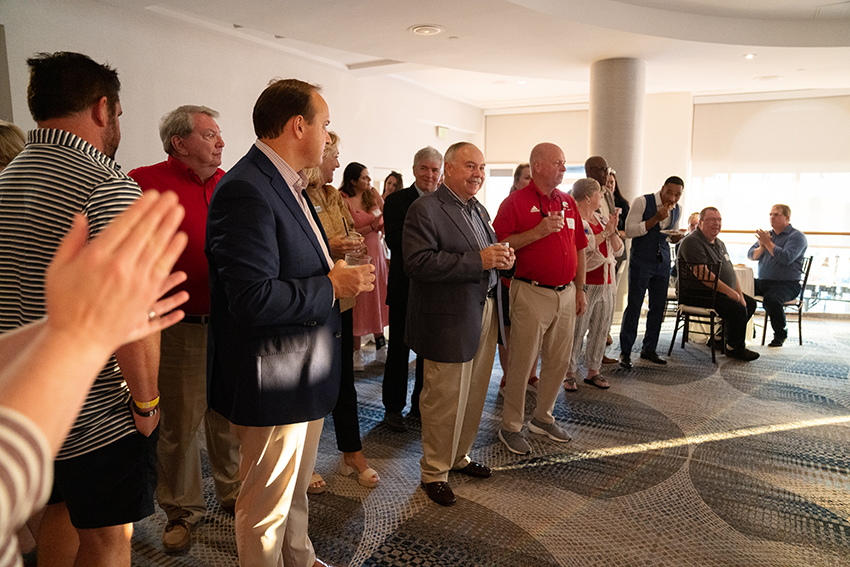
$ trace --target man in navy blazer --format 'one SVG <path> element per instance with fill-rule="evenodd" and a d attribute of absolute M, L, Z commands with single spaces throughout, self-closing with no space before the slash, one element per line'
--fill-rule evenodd
<path fill-rule="evenodd" d="M 412 203 L 405 220 L 403 236 L 404 265 L 410 281 L 405 340 L 424 360 L 424 380 L 420 401 L 423 453 L 420 463 L 422 485 L 429 497 L 437 503 L 446 506 L 454 504 L 456 499 L 447 481 L 449 469 L 482 479 L 491 475 L 489 468 L 470 459 L 468 455 L 476 436 L 486 396 L 502 319 L 499 270 L 510 270 L 515 262 L 513 250 L 497 243 L 487 211 L 475 198 L 485 179 L 484 156 L 476 146 L 467 142 L 459 142 L 449 147 L 445 154 L 444 184 L 433 193 L 421 197 Z"/>
<path fill-rule="evenodd" d="M 404 222 L 408 211 L 413 202 L 421 196 L 434 191 L 438 184 L 442 170 L 443 158 L 439 151 L 429 145 L 416 152 L 413 163 L 415 182 L 409 187 L 389 195 L 384 204 L 384 225 L 385 239 L 394 260 L 390 264 L 388 278 L 386 303 L 389 307 L 390 338 L 382 387 L 382 399 L 385 410 L 384 422 L 392 431 L 403 432 L 407 429 L 402 413 L 407 401 L 408 371 L 410 348 L 404 341 L 409 285 L 409 279 L 404 270 L 402 242 Z M 409 415 L 419 416 L 419 402 L 423 377 L 423 358 L 416 357 L 415 378 Z"/>
<path fill-rule="evenodd" d="M 300 170 L 320 165 L 328 137 L 329 109 L 316 86 L 292 79 L 273 81 L 258 98 L 252 114 L 258 140 L 246 155 L 221 179 L 210 202 L 206 241 L 210 272 L 211 304 L 208 349 L 208 401 L 211 408 L 228 418 L 240 444 L 242 490 L 236 502 L 236 536 L 240 565 L 276 567 L 299 545 L 305 564 L 318 563 L 307 536 L 306 490 L 313 468 L 323 417 L 334 408 L 339 388 L 341 357 L 341 322 L 337 299 L 373 289 L 372 265 L 347 269 L 343 260 L 333 266 L 324 232 L 304 189 L 307 183 Z"/>

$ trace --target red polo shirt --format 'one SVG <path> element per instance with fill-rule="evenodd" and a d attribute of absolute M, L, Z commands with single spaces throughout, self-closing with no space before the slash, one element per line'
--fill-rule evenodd
<path fill-rule="evenodd" d="M 553 191 L 551 199 L 539 191 L 532 179 L 528 186 L 509 195 L 501 204 L 493 225 L 499 241 L 510 240 L 511 235 L 523 233 L 537 226 L 550 211 L 561 209 L 564 213 L 565 225 L 561 231 L 551 234 L 516 251 L 516 268 L 515 277 L 533 280 L 545 285 L 558 286 L 570 283 L 575 279 L 577 268 L 577 253 L 588 246 L 581 218 L 574 200 L 571 196 L 557 189 Z"/>
<path fill-rule="evenodd" d="M 226 172 L 219 168 L 204 184 L 191 168 L 170 156 L 166 161 L 153 165 L 134 169 L 128 173 L 140 186 L 143 190 L 174 191 L 186 212 L 180 228 L 188 237 L 188 245 L 177 262 L 174 269 L 185 271 L 188 279 L 176 289 L 189 291 L 190 298 L 181 308 L 189 315 L 209 315 L 210 297 L 208 263 L 204 251 L 206 222 L 209 202 L 216 184 Z"/>

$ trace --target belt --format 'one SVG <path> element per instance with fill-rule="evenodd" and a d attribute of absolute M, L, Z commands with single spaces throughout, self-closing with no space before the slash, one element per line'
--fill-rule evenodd
<path fill-rule="evenodd" d="M 536 281 L 525 278 L 514 276 L 516 277 L 512 278 L 529 284 L 535 286 L 553 290 L 557 292 L 562 291 L 571 285 L 571 283 L 563 285 L 557 286 L 548 285 L 542 284 Z"/>
<path fill-rule="evenodd" d="M 185 315 L 181 321 L 181 322 L 193 324 L 209 324 L 209 315 Z"/>

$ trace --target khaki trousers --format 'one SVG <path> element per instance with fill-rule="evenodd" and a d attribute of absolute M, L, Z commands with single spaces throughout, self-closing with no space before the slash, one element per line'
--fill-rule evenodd
<path fill-rule="evenodd" d="M 442 363 L 424 360 L 423 387 L 420 399 L 423 453 L 420 463 L 422 483 L 447 481 L 449 470 L 463 468 L 470 462 L 468 454 L 476 438 L 487 392 L 494 359 L 498 334 L 496 299 L 490 298 L 485 301 L 479 347 L 473 360 L 463 363 Z"/>
<path fill-rule="evenodd" d="M 575 299 L 575 287 L 572 283 L 565 289 L 559 292 L 514 279 L 511 284 L 510 300 L 511 336 L 509 347 L 509 364 L 504 392 L 502 426 L 506 431 L 517 432 L 523 428 L 527 381 L 538 353 L 541 349 L 541 368 L 538 384 L 537 403 L 533 417 L 544 423 L 553 423 L 552 411 L 568 368 L 573 341 L 576 314 Z"/>
<path fill-rule="evenodd" d="M 234 506 L 241 485 L 239 478 L 239 441 L 231 434 L 228 420 L 216 412 L 207 409 L 206 386 L 207 326 L 203 324 L 179 323 L 162 331 L 159 378 L 161 420 L 157 453 L 158 482 L 156 492 L 157 501 L 170 521 L 182 517 L 192 525 L 203 519 L 206 509 L 204 498 L 198 429 L 203 420 L 205 428 L 206 444 L 218 500 L 225 506 Z"/>
<path fill-rule="evenodd" d="M 285 559 L 302 561 L 305 554 L 309 560 L 303 567 L 311 566 L 315 558 L 308 538 L 305 544 L 308 516 L 306 492 L 315 462 L 322 421 L 265 427 L 253 427 L 231 424 L 231 431 L 240 439 L 240 475 L 242 486 L 236 505 L 235 532 L 240 567 L 283 567 Z M 310 467 L 301 467 L 302 462 L 313 461 Z M 312 446 L 306 445 L 309 431 Z"/>

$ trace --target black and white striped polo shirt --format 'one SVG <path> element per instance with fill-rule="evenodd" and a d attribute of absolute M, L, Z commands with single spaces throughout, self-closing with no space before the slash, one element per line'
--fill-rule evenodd
<path fill-rule="evenodd" d="M 0 175 L 0 332 L 8 331 L 45 316 L 44 273 L 61 240 L 70 228 L 75 212 L 87 215 L 92 237 L 142 194 L 138 185 L 121 171 L 115 162 L 84 140 L 66 131 L 51 129 L 37 129 L 30 132 L 25 148 Z M 134 422 L 128 407 L 129 391 L 113 355 L 93 385 L 82 410 L 58 455 L 59 459 L 71 458 L 97 449 L 134 432 Z"/>

